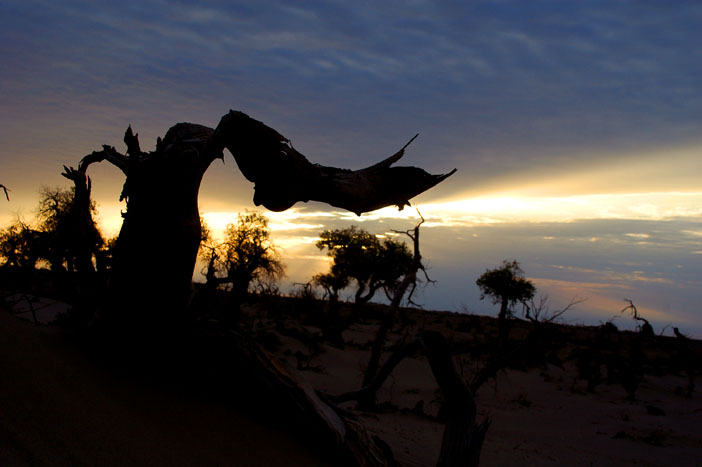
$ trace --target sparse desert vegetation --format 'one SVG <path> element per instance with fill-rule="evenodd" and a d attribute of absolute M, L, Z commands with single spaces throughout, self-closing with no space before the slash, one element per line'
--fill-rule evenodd
<path fill-rule="evenodd" d="M 700 376 L 701 341 L 661 336 L 648 337 L 606 326 L 590 327 L 547 323 L 537 326 L 528 320 L 510 319 L 509 335 L 499 368 L 493 368 L 474 393 L 478 421 L 491 420 L 481 453 L 482 465 L 555 465 L 589 463 L 668 465 L 673 457 L 678 465 L 694 465 L 702 442 L 699 423 L 700 397 L 694 381 Z M 360 389 L 375 336 L 388 309 L 385 305 L 365 304 L 356 321 L 343 332 L 343 342 L 331 344 L 323 335 L 325 302 L 312 298 L 251 295 L 242 308 L 241 328 L 271 355 L 300 372 L 324 400 Z M 355 399 L 338 404 L 388 445 L 399 465 L 436 465 L 445 423 L 444 399 L 422 351 L 407 353 L 377 390 L 375 405 L 361 409 Z M 174 353 L 179 369 L 161 359 L 162 369 L 118 370 L 109 365 L 108 384 L 132 385 L 134 391 L 174 399 L 175 411 L 206 398 L 222 410 L 219 429 L 236 437 L 225 418 L 235 424 L 242 413 L 261 419 L 265 423 L 278 424 L 280 412 L 264 398 L 254 398 L 239 386 L 244 382 L 254 385 L 243 370 L 223 355 L 210 355 L 208 359 L 194 362 Z M 430 330 L 445 336 L 459 374 L 469 386 L 492 363 L 499 334 L 498 320 L 492 317 L 411 309 L 402 309 L 403 319 L 396 322 L 387 335 L 381 364 L 416 336 Z M 104 377 L 106 359 L 88 359 L 83 346 L 76 355 L 75 329 L 17 323 L 36 346 L 50 348 L 58 342 L 74 349 L 70 354 L 58 352 L 56 359 L 90 360 L 90 365 L 82 364 L 83 378 Z M 296 449 L 325 453 L 318 443 L 284 430 L 279 436 L 290 436 Z M 212 453 L 230 459 L 237 442 Z M 340 314 L 355 313 L 353 303 L 340 303 Z M 92 439 L 86 438 L 84 446 L 71 447 L 84 457 Z M 216 306 L 228 306 L 227 294 L 219 293 Z M 189 413 L 190 423 L 206 423 L 210 414 L 201 419 Z M 91 418 L 89 409 L 75 416 Z M 163 461 L 162 452 L 157 449 L 152 454 Z M 321 463 L 335 461 L 320 454 Z M 192 354 L 193 360 L 204 357 L 201 352 Z M 69 368 L 76 362 L 59 362 Z M 289 429 L 295 430 L 295 423 L 289 421 Z"/>

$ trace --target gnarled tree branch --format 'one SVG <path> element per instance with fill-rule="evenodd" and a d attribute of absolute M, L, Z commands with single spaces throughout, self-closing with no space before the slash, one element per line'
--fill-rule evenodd
<path fill-rule="evenodd" d="M 369 167 L 355 171 L 313 164 L 292 146 L 289 140 L 273 129 L 241 112 L 231 111 L 221 119 L 212 137 L 212 150 L 219 150 L 226 147 L 233 155 L 241 171 L 248 180 L 255 183 L 254 203 L 276 212 L 289 208 L 299 201 L 320 201 L 359 214 L 394 205 L 401 209 L 408 204 L 410 199 L 434 186 L 455 172 L 455 169 L 447 174 L 433 175 L 417 167 L 390 167 L 403 156 L 405 149 L 413 140 L 391 157 Z"/>
<path fill-rule="evenodd" d="M 93 163 L 100 162 L 106 160 L 120 169 L 125 175 L 129 175 L 128 165 L 129 167 L 129 160 L 127 156 L 118 152 L 114 147 L 107 145 L 103 145 L 103 149 L 100 151 L 94 151 L 90 154 L 87 155 L 82 158 L 77 169 L 85 173 L 88 167 Z"/>

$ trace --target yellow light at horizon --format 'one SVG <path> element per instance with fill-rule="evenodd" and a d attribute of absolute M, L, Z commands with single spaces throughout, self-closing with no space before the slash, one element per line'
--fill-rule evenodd
<path fill-rule="evenodd" d="M 201 215 L 210 231 L 211 236 L 218 241 L 222 241 L 224 238 L 224 233 L 228 225 L 236 222 L 238 213 L 232 212 L 206 212 L 201 214 Z"/>
<path fill-rule="evenodd" d="M 702 217 L 702 192 L 656 192 L 654 193 L 619 193 L 580 195 L 562 197 L 514 196 L 490 196 L 451 200 L 423 205 L 419 208 L 426 219 L 442 219 L 439 225 L 462 224 L 468 223 L 477 224 L 504 222 L 569 222 L 577 220 L 599 219 L 659 220 L 675 217 Z"/>
<path fill-rule="evenodd" d="M 527 222 L 572 222 L 578 220 L 617 219 L 642 220 L 660 220 L 677 217 L 702 219 L 702 191 L 687 192 L 613 193 L 564 196 L 521 196 L 515 193 L 468 197 L 461 199 L 451 199 L 418 205 L 419 210 L 426 221 L 423 226 L 427 228 Z M 370 222 L 417 221 L 419 216 L 414 208 L 406 208 L 400 212 L 396 207 L 387 207 L 382 209 L 359 216 L 343 211 L 308 211 L 296 208 L 283 212 L 263 212 L 268 219 L 271 232 L 298 238 L 297 231 L 319 232 L 339 221 L 349 221 L 355 225 Z M 117 235 L 122 223 L 121 211 L 124 206 L 116 203 L 100 205 L 99 224 L 108 238 Z M 212 211 L 201 213 L 216 240 L 221 239 L 227 226 L 237 221 L 238 211 Z"/>
<path fill-rule="evenodd" d="M 300 222 L 309 218 L 317 220 L 321 218 L 333 218 L 337 215 L 332 212 L 302 212 L 297 209 L 293 208 L 283 212 L 271 212 L 267 211 L 263 212 L 264 216 L 270 220 L 268 226 L 271 232 L 290 232 L 300 230 L 320 230 L 324 228 L 324 224 L 318 222 L 314 223 Z M 228 225 L 237 223 L 239 212 L 231 211 L 210 211 L 201 214 L 212 234 L 217 239 L 222 239 L 225 231 Z"/>

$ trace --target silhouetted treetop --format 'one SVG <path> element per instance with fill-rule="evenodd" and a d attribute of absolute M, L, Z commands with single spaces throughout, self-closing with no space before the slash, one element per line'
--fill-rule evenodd
<path fill-rule="evenodd" d="M 523 272 L 516 260 L 510 261 L 504 260 L 502 266 L 486 271 L 475 281 L 481 292 L 481 299 L 490 296 L 494 304 L 501 303 L 501 308 L 498 316 L 502 321 L 511 311 L 511 307 L 520 302 L 525 303 L 534 296 L 536 289 L 531 281 L 523 277 Z"/>
<path fill-rule="evenodd" d="M 211 266 L 219 271 L 219 278 L 208 270 L 208 280 L 211 273 L 213 281 L 220 283 L 231 283 L 244 294 L 252 282 L 268 279 L 275 279 L 281 277 L 284 272 L 284 266 L 278 254 L 277 249 L 270 238 L 270 231 L 268 225 L 268 219 L 262 214 L 258 212 L 247 211 L 238 215 L 236 224 L 230 224 L 226 227 L 224 241 L 209 252 L 204 252 L 210 260 L 214 254 L 219 258 Z"/>
<path fill-rule="evenodd" d="M 317 282 L 324 286 L 333 286 L 343 288 L 343 285 L 355 280 L 357 288 L 354 299 L 358 303 L 368 302 L 381 287 L 389 292 L 396 287 L 401 277 L 408 271 L 412 261 L 412 256 L 406 244 L 390 238 L 379 239 L 377 236 L 354 226 L 348 228 L 323 231 L 316 245 L 321 250 L 326 250 L 328 256 L 332 257 L 332 265 L 329 273 L 317 277 Z"/>

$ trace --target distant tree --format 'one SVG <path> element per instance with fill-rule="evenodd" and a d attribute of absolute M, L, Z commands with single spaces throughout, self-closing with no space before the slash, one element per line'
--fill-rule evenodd
<path fill-rule="evenodd" d="M 94 203 L 90 202 L 88 197 L 88 215 L 79 214 L 76 204 L 76 188 L 65 189 L 43 187 L 40 192 L 40 198 L 35 221 L 31 223 L 18 219 L 0 233 L 0 254 L 5 260 L 5 265 L 27 269 L 34 269 L 42 261 L 49 264 L 52 270 L 74 272 L 81 269 L 87 272 L 94 272 L 93 258 L 98 261 L 105 242 L 92 217 L 96 210 Z"/>
<path fill-rule="evenodd" d="M 532 282 L 523 277 L 523 272 L 516 260 L 510 262 L 505 260 L 501 266 L 497 268 L 485 271 L 475 282 L 481 291 L 481 299 L 490 296 L 494 304 L 500 303 L 500 310 L 498 316 L 498 328 L 500 331 L 500 340 L 506 339 L 506 318 L 513 312 L 512 307 L 518 303 L 526 305 L 528 300 L 532 299 L 535 295 L 536 289 Z"/>
<path fill-rule="evenodd" d="M 348 228 L 323 231 L 316 245 L 320 250 L 325 250 L 332 261 L 329 272 L 314 276 L 313 281 L 324 289 L 329 301 L 327 308 L 327 321 L 323 326 L 323 332 L 328 340 L 339 345 L 343 343 L 341 335 L 357 318 L 363 305 L 369 302 L 380 289 L 384 290 L 387 296 L 391 297 L 393 292 L 399 285 L 403 276 L 409 271 L 413 257 L 405 243 L 388 238 L 381 239 L 377 236 L 354 226 Z M 338 303 L 339 291 L 355 283 L 354 303 L 350 313 L 346 318 L 340 315 Z"/>
<path fill-rule="evenodd" d="M 331 273 L 321 273 L 314 276 L 312 282 L 320 287 L 324 290 L 324 298 L 327 298 L 329 301 L 334 303 L 338 301 L 339 292 L 348 286 L 349 282 L 348 278 L 340 275 L 335 275 Z"/>
<path fill-rule="evenodd" d="M 410 267 L 413 257 L 406 244 L 387 237 L 381 241 L 377 236 L 351 225 L 349 228 L 323 231 L 316 245 L 320 250 L 326 250 L 332 261 L 329 273 L 318 277 L 329 286 L 335 286 L 337 292 L 353 282 L 356 286 L 354 301 L 358 305 L 366 303 L 372 299 L 378 290 L 384 289 L 389 296 L 398 285 L 401 278 Z"/>
<path fill-rule="evenodd" d="M 4 265 L 10 267 L 25 270 L 32 270 L 36 268 L 38 262 L 48 256 L 41 251 L 41 232 L 30 227 L 31 226 L 20 218 L 18 218 L 12 223 L 0 232 L 0 256 L 4 261 Z"/>
<path fill-rule="evenodd" d="M 229 283 L 237 314 L 239 304 L 247 296 L 251 286 L 277 280 L 284 275 L 284 266 L 278 254 L 277 249 L 271 240 L 268 225 L 268 220 L 263 214 L 253 211 L 248 211 L 238 215 L 237 224 L 229 224 L 226 229 L 223 243 L 215 244 L 211 241 L 206 241 L 201 254 L 208 262 L 206 273 L 208 284 L 216 286 Z M 207 227 L 202 230 L 203 238 L 208 238 Z"/>

